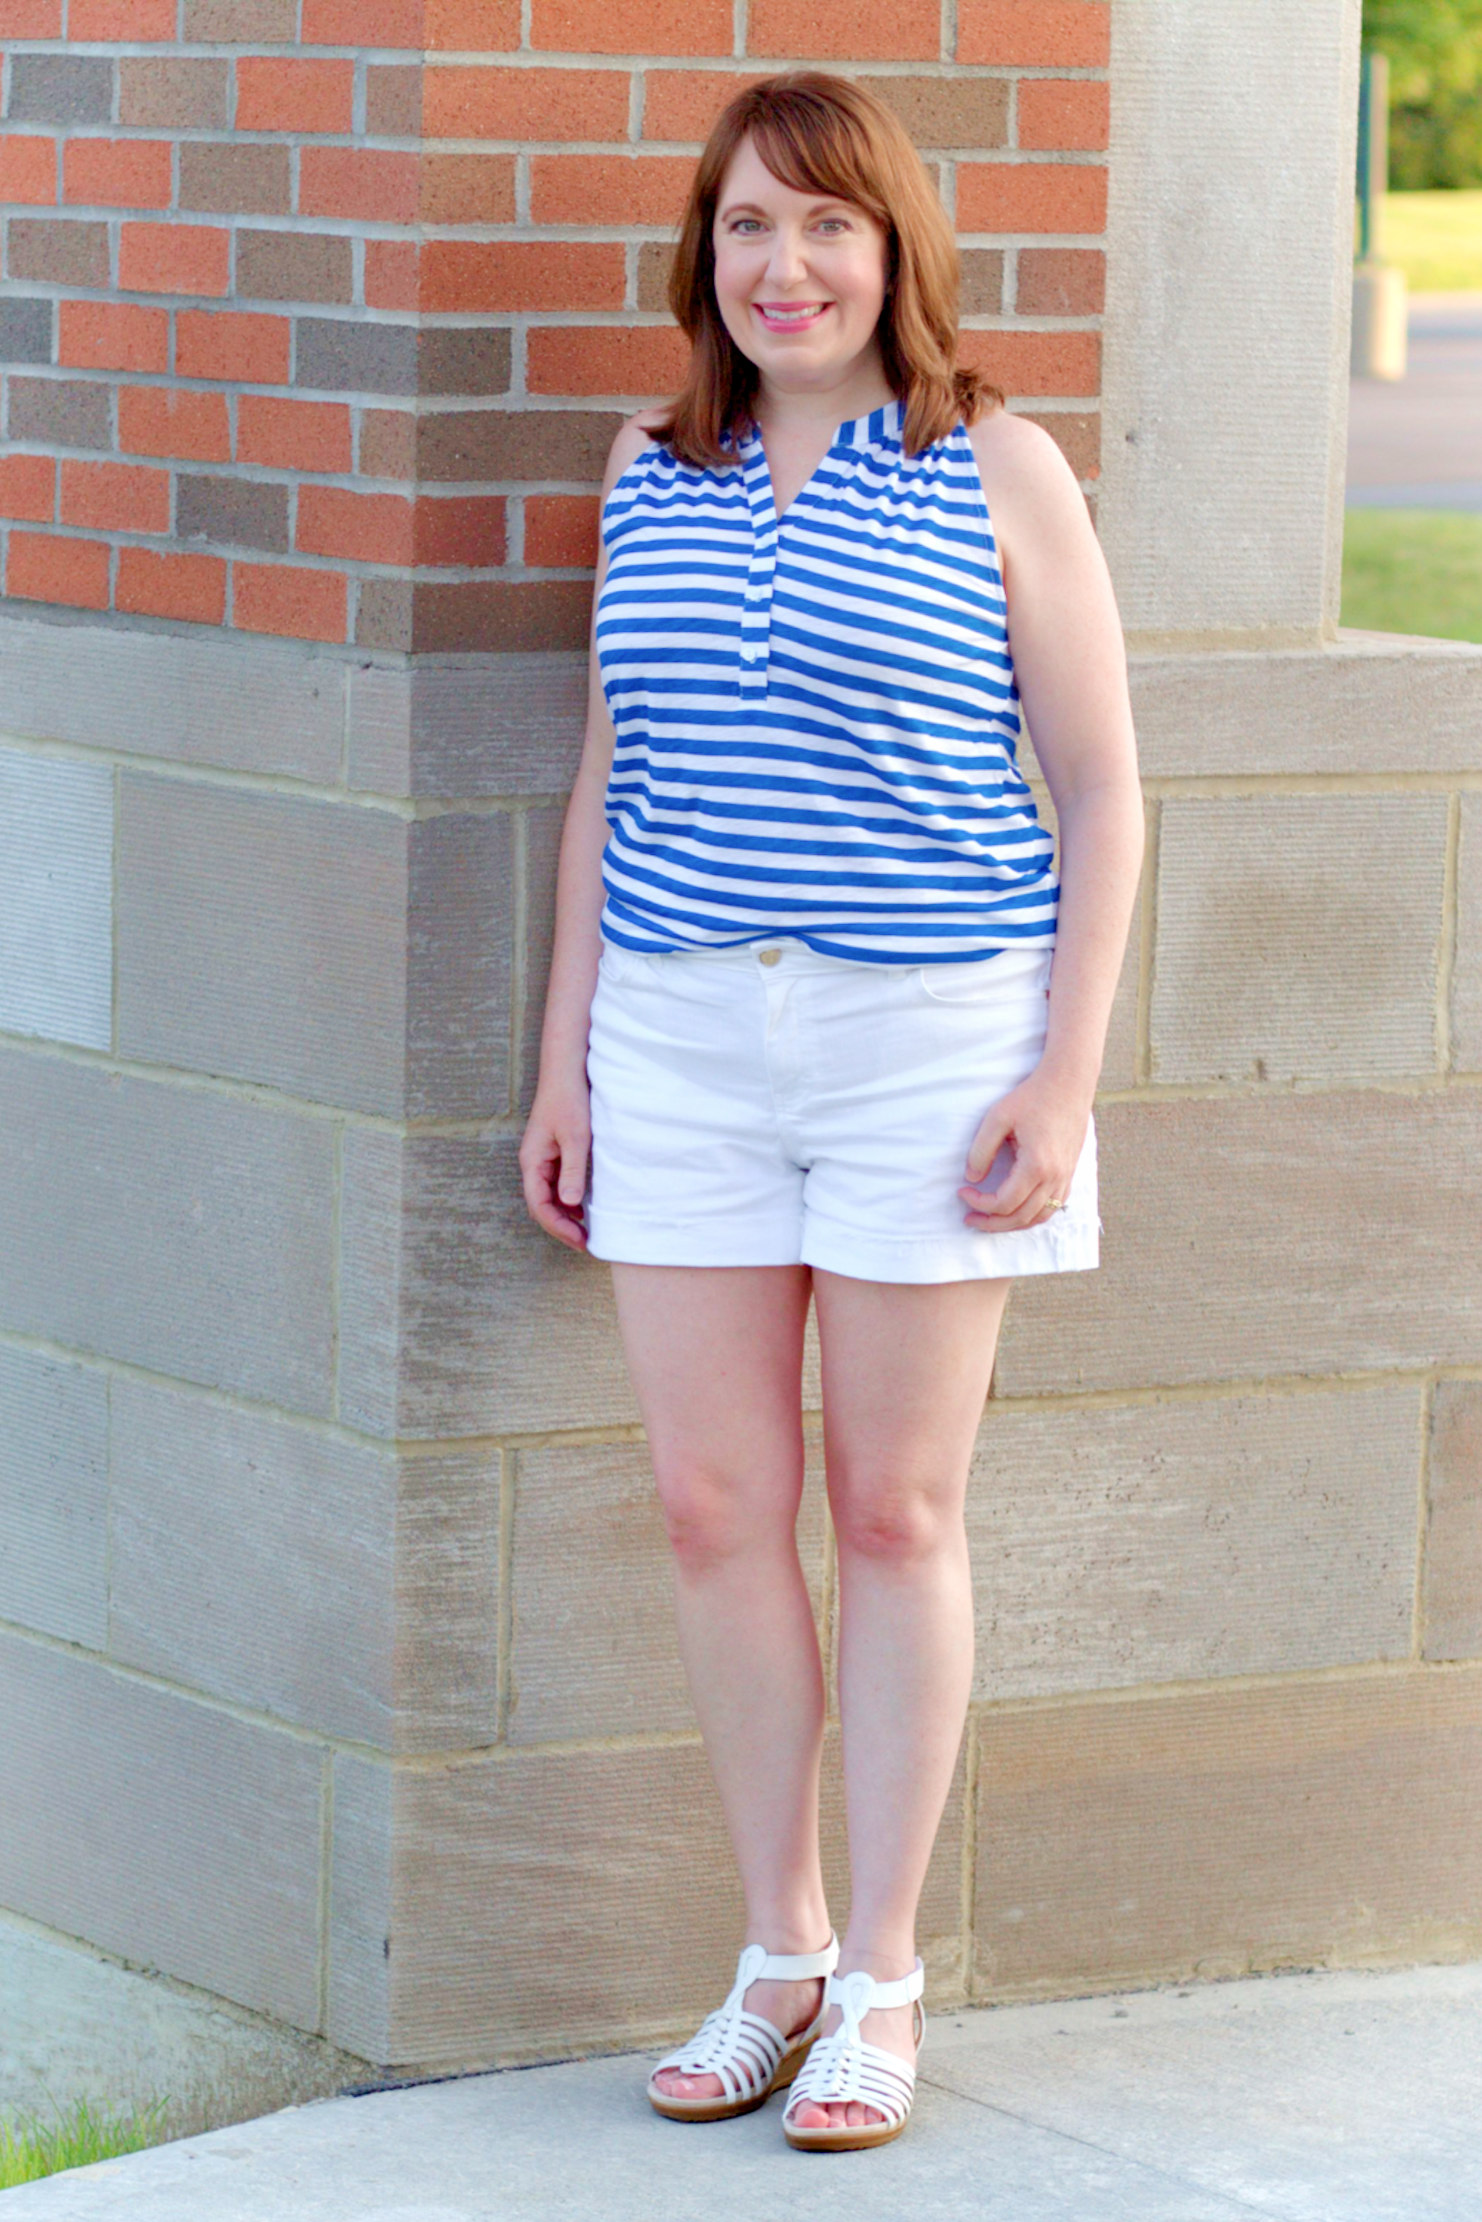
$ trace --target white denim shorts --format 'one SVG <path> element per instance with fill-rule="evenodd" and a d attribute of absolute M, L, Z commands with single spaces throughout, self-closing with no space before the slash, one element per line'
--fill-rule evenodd
<path fill-rule="evenodd" d="M 587 1215 L 590 1254 L 614 1262 L 708 1266 L 807 1264 L 861 1279 L 922 1284 L 1092 1268 L 1100 1264 L 1096 1132 L 1091 1118 L 1065 1208 L 1037 1227 L 999 1234 L 968 1228 L 957 1189 L 966 1179 L 966 1155 L 985 1112 L 1034 1068 L 1044 1047 L 1052 948 L 1010 949 L 983 960 L 902 966 L 824 956 L 793 937 L 732 948 L 643 955 L 604 941 L 589 1031 L 592 1143 Z"/>

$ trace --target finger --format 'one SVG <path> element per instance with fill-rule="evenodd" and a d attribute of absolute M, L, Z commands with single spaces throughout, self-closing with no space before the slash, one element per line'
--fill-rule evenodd
<path fill-rule="evenodd" d="M 589 1135 L 576 1134 L 560 1138 L 561 1163 L 558 1192 L 561 1202 L 569 1206 L 580 1206 L 585 1193 Z"/>
<path fill-rule="evenodd" d="M 1010 1233 L 1049 1223 L 1057 1214 L 1051 1199 L 1062 1193 L 1046 1181 L 1039 1181 L 1026 1199 L 1017 1208 L 975 1209 L 968 1214 L 968 1223 L 982 1231 L 996 1233 Z"/>
<path fill-rule="evenodd" d="M 987 1180 L 998 1181 L 1012 1167 L 1013 1155 L 1009 1142 L 1010 1123 L 990 1111 L 983 1119 L 968 1152 L 966 1170 L 968 1180 L 979 1185 Z"/>

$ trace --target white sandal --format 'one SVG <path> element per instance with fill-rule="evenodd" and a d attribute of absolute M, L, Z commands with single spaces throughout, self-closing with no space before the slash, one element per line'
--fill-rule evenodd
<path fill-rule="evenodd" d="M 838 2030 L 816 2042 L 795 2084 L 783 2118 L 784 2135 L 795 2149 L 814 2151 L 858 2149 L 888 2142 L 902 2133 L 913 2107 L 916 2076 L 914 2065 L 882 2047 L 862 2041 L 860 2021 L 872 2008 L 915 2004 L 915 2034 L 918 2047 L 924 2036 L 925 2014 L 920 2002 L 924 1986 L 924 1966 L 919 1957 L 911 1974 L 892 1982 L 879 1982 L 864 1969 L 830 1977 L 825 1990 L 825 2006 L 840 2005 L 843 2016 Z M 793 2117 L 804 2104 L 829 2104 L 857 2101 L 884 2115 L 886 2119 L 852 2128 L 839 2122 L 826 2127 L 802 2128 Z"/>
<path fill-rule="evenodd" d="M 646 2092 L 657 2112 L 673 2120 L 707 2122 L 728 2119 L 762 2106 L 773 2091 L 792 2083 L 814 2042 L 826 2011 L 827 1994 L 815 2017 L 803 2031 L 788 2037 L 765 2018 L 744 2008 L 746 1990 L 758 1980 L 797 1981 L 829 1977 L 839 1958 L 838 1938 L 833 1934 L 823 1951 L 801 1955 L 772 1955 L 760 1944 L 747 1944 L 740 1954 L 735 1982 L 724 2003 L 707 2017 L 694 2038 L 665 2056 L 655 2067 Z M 671 2094 L 655 2083 L 658 2073 L 667 2070 L 719 2076 L 723 2095 L 688 2098 Z"/>

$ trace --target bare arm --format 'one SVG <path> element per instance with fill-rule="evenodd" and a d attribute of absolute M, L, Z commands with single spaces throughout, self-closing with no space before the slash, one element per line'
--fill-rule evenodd
<path fill-rule="evenodd" d="M 969 1221 L 997 1232 L 1039 1221 L 1045 1197 L 1064 1194 L 1084 1137 L 1102 1061 L 1111 1008 L 1122 966 L 1144 848 L 1144 821 L 1122 635 L 1109 575 L 1080 489 L 1054 442 L 1040 428 L 999 409 L 971 429 L 1004 571 L 1011 651 L 1030 734 L 1055 805 L 1058 824 L 1060 892 L 1046 1044 L 1032 1079 L 1004 1100 L 1010 1120 L 986 1119 L 969 1157 L 969 1178 L 979 1179 L 1018 1119 L 1016 1165 L 992 1198 L 995 1208 Z"/>
<path fill-rule="evenodd" d="M 590 1099 L 586 1070 L 590 1012 L 597 979 L 603 899 L 602 860 L 608 833 L 604 802 L 616 737 L 602 686 L 595 641 L 596 599 L 607 571 L 607 549 L 600 547 L 594 587 L 585 743 L 565 816 L 558 862 L 554 940 L 542 1031 L 538 1086 L 519 1152 L 526 1206 L 543 1229 L 569 1248 L 586 1248 L 586 1234 L 581 1214 L 590 1144 Z M 624 424 L 613 444 L 602 489 L 604 501 L 616 479 L 647 443 L 641 416 Z"/>

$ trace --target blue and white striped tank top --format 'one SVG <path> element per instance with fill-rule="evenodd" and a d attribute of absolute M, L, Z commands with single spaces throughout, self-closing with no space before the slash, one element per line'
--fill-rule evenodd
<path fill-rule="evenodd" d="M 737 443 L 740 468 L 697 469 L 654 442 L 621 473 L 605 503 L 602 530 L 610 561 L 596 611 L 596 652 L 617 738 L 606 802 L 603 939 L 654 953 L 793 936 L 824 954 L 895 964 L 985 958 L 1004 948 L 1054 944 L 1059 889 L 1051 842 L 1017 762 L 1020 709 L 1007 638 L 1003 581 L 978 467 L 964 424 L 914 457 L 903 452 L 899 399 L 840 425 L 825 460 L 778 520 L 762 441 L 753 427 Z"/>

